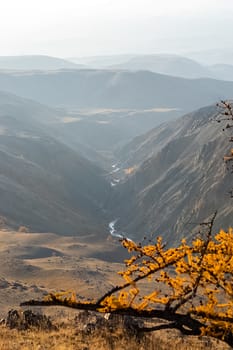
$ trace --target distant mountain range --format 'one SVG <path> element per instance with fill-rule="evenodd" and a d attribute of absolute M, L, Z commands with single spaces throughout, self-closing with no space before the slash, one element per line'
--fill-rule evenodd
<path fill-rule="evenodd" d="M 111 70 L 148 71 L 173 76 L 192 79 L 203 78 L 211 78 L 215 79 L 233 81 L 233 54 L 229 51 L 225 54 L 221 54 L 221 50 L 212 51 L 205 52 L 187 53 L 188 57 L 171 54 L 161 54 L 135 55 L 131 54 L 102 56 L 94 56 L 79 58 L 74 57 L 65 59 L 43 55 L 4 56 L 0 56 L 0 70 L 19 71 L 31 71 L 35 70 L 48 71 L 53 70 L 86 69 Z M 216 56 L 219 58 L 212 59 Z"/>
<path fill-rule="evenodd" d="M 229 145 L 220 125 L 214 120 L 218 112 L 215 107 L 207 107 L 187 115 L 175 121 L 167 123 L 134 140 L 118 154 L 120 164 L 124 167 L 131 167 L 135 170 L 123 184 L 118 185 L 112 203 L 115 217 L 119 218 L 118 225 L 119 229 L 137 239 L 153 234 L 162 235 L 169 244 L 178 243 L 182 237 L 190 237 L 192 229 L 218 209 L 218 215 L 215 228 L 218 229 L 222 227 L 227 229 L 232 223 L 233 207 L 229 192 L 232 187 L 232 174 L 227 171 L 222 158 L 229 150 Z"/>
<path fill-rule="evenodd" d="M 227 64 L 218 64 L 205 66 L 195 61 L 188 58 L 170 55 L 152 55 L 150 56 L 141 56 L 135 57 L 124 63 L 112 66 L 111 68 L 137 71 L 138 70 L 147 70 L 158 73 L 173 76 L 196 79 L 201 78 L 208 78 L 231 81 L 233 80 L 233 65 Z"/>
<path fill-rule="evenodd" d="M 0 90 L 8 91 L 22 97 L 33 99 L 41 103 L 53 106 L 57 106 L 71 108 L 117 108 L 140 109 L 163 108 L 176 108 L 180 109 L 182 113 L 196 109 L 204 105 L 213 103 L 221 99 L 230 98 L 233 94 L 233 82 L 228 82 L 209 79 L 187 79 L 172 77 L 146 71 L 128 72 L 130 71 L 84 70 L 67 70 L 69 71 L 41 72 L 0 72 Z"/>
<path fill-rule="evenodd" d="M 136 56 L 123 63 L 112 66 L 112 68 L 116 69 L 135 70 L 133 71 L 142 70 L 147 70 L 158 73 L 173 76 L 188 78 L 212 77 L 210 70 L 206 67 L 193 60 L 184 57 L 173 55 L 143 55 L 141 56 Z"/>
<path fill-rule="evenodd" d="M 85 67 L 82 65 L 76 64 L 70 61 L 64 59 L 42 55 L 25 55 L 23 56 L 0 56 L 0 70 L 27 70 L 25 71 L 32 70 L 48 70 L 69 69 L 79 69 Z"/>
<path fill-rule="evenodd" d="M 197 51 L 186 52 L 185 55 L 186 56 L 198 61 L 199 62 L 205 65 L 211 65 L 222 64 L 233 65 L 233 50 L 231 46 L 227 47 L 229 48 L 221 48 L 209 49 Z"/>
<path fill-rule="evenodd" d="M 79 57 L 70 57 L 66 59 L 76 64 L 80 64 L 85 65 L 90 68 L 98 69 L 102 69 L 107 68 L 113 65 L 120 64 L 122 64 L 126 62 L 132 58 L 136 56 L 132 54 L 118 54 L 114 55 L 99 55 L 95 56 Z"/>
<path fill-rule="evenodd" d="M 98 56 L 82 58 L 71 58 L 70 60 L 75 63 L 81 63 L 88 67 L 96 69 L 107 69 L 128 70 L 132 71 L 147 70 L 157 73 L 186 78 L 191 78 L 195 79 L 200 78 L 209 78 L 232 81 L 233 79 L 233 53 L 227 55 L 221 54 L 221 50 L 214 52 L 204 52 L 196 53 L 197 61 L 194 59 L 177 55 L 170 54 L 138 55 L 126 55 L 104 56 Z M 190 53 L 190 57 L 195 57 L 195 53 Z M 214 55 L 218 55 L 218 59 L 214 60 Z M 206 60 L 201 57 L 207 55 Z M 200 63 L 199 58 L 201 62 L 204 60 L 205 63 Z"/>

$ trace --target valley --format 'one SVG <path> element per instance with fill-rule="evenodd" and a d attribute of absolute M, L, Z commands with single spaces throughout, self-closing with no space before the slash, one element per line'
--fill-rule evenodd
<path fill-rule="evenodd" d="M 118 188 L 114 200 L 115 215 L 120 218 L 118 224 L 121 229 L 139 240 L 142 232 L 147 236 L 151 234 L 155 236 L 162 231 L 162 236 L 166 239 L 168 244 L 178 244 L 182 237 L 192 237 L 200 222 L 202 222 L 217 209 L 219 214 L 216 220 L 215 230 L 229 226 L 231 222 L 232 211 L 229 190 L 231 186 L 231 175 L 224 165 L 222 156 L 228 153 L 226 139 L 216 120 L 219 111 L 214 107 L 205 108 L 185 116 L 174 122 L 167 123 L 151 131 L 143 137 L 139 137 L 127 146 L 129 153 L 123 151 L 120 155 L 125 167 L 134 167 L 135 171 Z"/>
<path fill-rule="evenodd" d="M 118 69 L 78 69 L 30 70 L 2 70 L 0 74 L 0 114 L 0 213 L 1 287 L 2 313 L 11 305 L 16 305 L 30 297 L 40 298 L 51 290 L 76 290 L 78 297 L 94 298 L 118 283 L 116 272 L 122 269 L 122 263 L 129 255 L 121 246 L 119 241 L 123 236 L 141 242 L 162 235 L 168 246 L 177 245 L 184 237 L 190 241 L 196 235 L 199 223 L 204 221 L 218 209 L 214 230 L 231 225 L 232 210 L 231 199 L 228 192 L 231 187 L 231 174 L 227 171 L 222 159 L 229 149 L 226 137 L 216 121 L 219 112 L 214 103 L 221 97 L 228 98 L 233 94 L 233 83 L 204 78 L 198 79 L 184 79 L 146 71 L 125 71 Z"/>
<path fill-rule="evenodd" d="M 47 1 L 11 0 L 0 2 L 0 350 L 177 350 L 229 349 L 233 347 L 233 205 L 233 44 L 233 1 L 192 0 L 136 1 L 129 0 L 107 1 L 56 0 Z"/>
<path fill-rule="evenodd" d="M 14 229 L 24 225 L 31 231 L 53 232 L 63 235 L 75 235 L 103 240 L 109 234 L 109 224 L 117 219 L 115 226 L 110 229 L 120 235 L 122 231 L 138 241 L 146 235 L 155 234 L 162 231 L 171 244 L 177 243 L 184 235 L 191 234 L 193 227 L 186 228 L 186 220 L 191 215 L 196 223 L 202 221 L 216 209 L 224 212 L 224 225 L 229 223 L 231 211 L 224 196 L 223 204 L 214 204 L 213 199 L 211 208 L 207 198 L 213 198 L 215 191 L 225 192 L 230 181 L 221 160 L 224 153 L 224 138 L 215 120 L 218 112 L 214 106 L 206 107 L 181 117 L 187 108 L 187 100 L 184 98 L 181 108 L 177 108 L 177 102 L 169 108 L 169 86 L 171 79 L 194 86 L 202 81 L 171 78 L 160 75 L 160 79 L 166 80 L 166 93 L 163 98 L 168 100 L 166 107 L 152 107 L 144 100 L 144 109 L 137 108 L 137 98 L 134 108 L 115 106 L 100 108 L 87 101 L 85 109 L 71 104 L 61 107 L 56 96 L 56 106 L 48 106 L 41 104 L 41 95 L 37 94 L 37 102 L 29 99 L 30 95 L 28 88 L 33 81 L 34 88 L 40 88 L 36 79 L 42 79 L 48 88 L 55 77 L 61 89 L 62 78 L 72 79 L 76 86 L 85 80 L 88 89 L 101 83 L 100 90 L 104 89 L 110 93 L 112 84 L 106 89 L 107 79 L 115 79 L 117 73 L 110 71 L 81 70 L 69 71 L 18 73 L 3 73 L 0 77 L 0 85 L 8 82 L 8 90 L 15 90 L 20 85 L 28 98 L 19 97 L 8 92 L 0 93 L 0 125 L 1 129 L 0 150 L 2 168 L 0 182 L 2 196 L 1 217 Z M 199 198 L 200 188 L 212 166 L 216 167 L 217 178 L 205 180 L 204 191 L 208 194 L 205 200 Z M 120 80 L 116 80 L 117 85 L 126 74 L 129 80 L 136 78 L 138 73 L 119 73 Z M 231 83 L 213 81 L 211 83 L 211 90 L 221 84 L 229 88 Z M 198 98 L 188 88 L 189 98 Z M 184 187 L 188 189 L 185 199 L 181 194 Z M 213 157 L 209 156 L 209 149 L 213 151 Z M 124 94 L 128 98 L 131 93 L 127 94 L 125 89 Z M 209 208 L 204 210 L 202 202 Z M 90 97 L 89 93 L 82 91 L 85 95 Z M 147 80 L 142 88 L 146 88 Z M 211 187 L 211 180 L 215 185 Z"/>

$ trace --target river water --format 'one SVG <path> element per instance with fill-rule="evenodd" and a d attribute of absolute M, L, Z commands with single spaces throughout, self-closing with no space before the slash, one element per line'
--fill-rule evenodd
<path fill-rule="evenodd" d="M 119 238 L 123 239 L 122 238 L 124 237 L 120 234 L 119 234 L 115 228 L 115 224 L 117 223 L 118 219 L 114 219 L 116 220 L 110 222 L 108 226 L 109 226 L 109 231 L 111 235 L 111 236 Z"/>

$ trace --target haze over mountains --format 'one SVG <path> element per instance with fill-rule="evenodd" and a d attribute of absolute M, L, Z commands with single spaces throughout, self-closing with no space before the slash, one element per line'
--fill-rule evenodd
<path fill-rule="evenodd" d="M 221 48 L 216 48 L 200 50 L 192 51 L 186 53 L 186 56 L 201 63 L 201 64 L 208 65 L 222 64 L 231 65 L 233 64 L 233 50 L 231 46 L 227 46 L 229 47 Z"/>
<path fill-rule="evenodd" d="M 41 103 L 57 107 L 82 108 L 118 108 L 140 109 L 163 108 L 179 108 L 182 112 L 189 111 L 207 104 L 211 104 L 220 99 L 230 98 L 233 93 L 233 82 L 220 81 L 209 79 L 197 79 L 193 80 L 167 76 L 147 71 L 139 71 L 135 72 L 110 70 L 67 70 L 69 71 L 41 72 L 0 72 L 0 90 L 8 91 L 22 97 L 36 100 Z"/>
<path fill-rule="evenodd" d="M 143 1 L 121 0 L 115 1 L 71 0 L 47 1 L 12 0 L 0 2 L 0 254 L 0 348 L 50 348 L 57 349 L 67 335 L 62 348 L 97 348 L 92 330 L 96 327 L 100 348 L 131 348 L 129 339 L 142 348 L 149 348 L 158 343 L 155 336 L 146 332 L 145 339 L 128 333 L 128 317 L 121 320 L 125 341 L 117 332 L 99 333 L 99 318 L 94 315 L 90 325 L 88 316 L 77 335 L 77 309 L 72 312 L 59 307 L 51 308 L 35 307 L 35 313 L 46 313 L 58 327 L 49 334 L 32 329 L 29 340 L 27 332 L 8 329 L 7 312 L 17 316 L 20 304 L 23 311 L 28 308 L 24 302 L 31 299 L 50 300 L 54 293 L 64 300 L 98 300 L 115 286 L 122 286 L 122 279 L 118 272 L 124 270 L 124 263 L 131 253 L 120 244 L 124 236 L 142 245 L 153 244 L 160 235 L 167 248 L 179 246 L 184 237 L 188 243 L 200 235 L 199 224 L 207 221 L 217 211 L 213 232 L 232 226 L 233 174 L 223 158 L 233 152 L 229 138 L 233 136 L 233 125 L 223 132 L 229 120 L 221 123 L 215 122 L 219 112 L 216 104 L 222 100 L 233 101 L 233 1 L 225 0 L 183 0 Z M 187 348 L 187 344 L 197 344 L 194 338 L 189 342 L 183 334 L 199 333 L 199 314 L 192 313 L 193 320 L 189 319 L 190 329 L 182 326 L 182 317 L 186 320 L 184 306 L 178 316 L 177 333 L 182 333 L 176 343 Z M 153 329 L 174 327 L 174 323 L 155 320 Z M 137 287 L 144 293 L 151 294 L 154 285 L 148 286 L 142 280 Z M 211 293 L 200 289 L 200 312 L 205 305 L 201 305 Z M 173 330 L 160 334 L 162 348 Z M 184 295 L 185 301 L 192 293 L 186 287 L 176 293 Z M 208 338 L 197 341 L 203 349 L 212 342 Z M 231 334 L 227 330 L 223 340 L 231 342 Z M 165 311 L 178 311 L 167 303 Z M 206 333 L 214 332 L 215 328 L 207 327 Z"/>
<path fill-rule="evenodd" d="M 218 50 L 214 51 L 210 51 L 197 53 L 187 53 L 187 56 L 181 56 L 173 54 L 135 55 L 126 55 L 104 56 L 77 58 L 71 58 L 70 60 L 75 63 L 81 64 L 94 69 L 115 69 L 135 71 L 142 70 L 148 70 L 157 73 L 186 78 L 202 78 L 207 77 L 215 79 L 232 81 L 233 79 L 232 53 L 228 52 L 225 56 L 220 54 Z M 199 58 L 196 60 L 191 58 L 196 55 Z"/>
<path fill-rule="evenodd" d="M 79 65 L 71 62 L 64 59 L 42 55 L 24 55 L 22 56 L 0 56 L 0 70 L 27 70 L 25 71 L 32 70 L 47 70 L 68 69 L 75 69 L 83 68 L 83 65 Z"/>
<path fill-rule="evenodd" d="M 187 56 L 181 56 L 173 54 L 135 55 L 131 54 L 125 55 L 94 56 L 79 58 L 71 58 L 65 59 L 41 55 L 6 56 L 0 56 L 0 70 L 19 70 L 23 71 L 40 70 L 44 71 L 49 70 L 72 69 L 88 69 L 127 70 L 133 71 L 146 70 L 157 73 L 186 78 L 200 78 L 207 77 L 222 80 L 233 80 L 233 71 L 232 58 L 233 54 L 229 52 L 221 56 L 219 50 L 213 51 L 214 50 L 202 53 L 187 53 Z M 196 55 L 198 60 L 192 59 Z"/>
<path fill-rule="evenodd" d="M 24 225 L 34 230 L 57 232 L 64 235 L 69 234 L 77 234 L 82 235 L 84 231 L 87 235 L 95 233 L 97 238 L 100 231 L 103 235 L 106 217 L 103 211 L 103 206 L 108 197 L 108 190 L 110 186 L 103 176 L 103 171 L 57 139 L 50 125 L 59 117 L 59 113 L 36 103 L 6 93 L 0 92 L 0 160 L 1 164 L 0 181 L 0 190 L 1 194 L 0 211 L 1 215 L 7 219 L 7 224 L 16 227 Z"/>
<path fill-rule="evenodd" d="M 196 109 L 233 96 L 233 82 L 207 78 L 189 79 L 218 71 L 223 75 L 230 66 L 205 67 L 194 61 L 176 56 L 156 56 L 120 57 L 121 62 L 117 66 L 112 58 L 104 58 L 111 68 L 105 69 L 80 69 L 58 59 L 43 58 L 40 63 L 37 57 L 31 58 L 31 64 L 27 65 L 28 56 L 25 61 L 17 58 L 11 68 L 0 71 L 0 163 L 0 191 L 1 195 L 0 216 L 6 218 L 8 224 L 15 228 L 24 225 L 35 231 L 49 231 L 64 235 L 73 235 L 103 238 L 108 236 L 108 222 L 118 218 L 117 228 L 138 239 L 149 233 L 162 234 L 172 243 L 191 231 L 186 225 L 190 218 L 197 223 L 209 215 L 217 208 L 222 219 L 216 225 L 229 225 L 232 212 L 227 192 L 230 187 L 230 177 L 221 160 L 228 146 L 217 124 L 213 122 L 217 112 L 214 106 L 191 112 Z M 153 68 L 163 70 L 163 74 L 152 72 Z M 168 73 L 188 77 L 184 78 L 168 75 Z M 100 64 L 104 66 L 102 58 L 98 58 Z"/>

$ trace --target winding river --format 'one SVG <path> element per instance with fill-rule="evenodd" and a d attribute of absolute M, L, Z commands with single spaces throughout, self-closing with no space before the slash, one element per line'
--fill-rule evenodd
<path fill-rule="evenodd" d="M 119 234 L 115 227 L 116 222 L 117 224 L 118 219 L 114 219 L 116 220 L 110 222 L 108 226 L 109 227 L 109 231 L 112 237 L 118 238 L 122 239 L 125 238 L 129 241 L 133 241 L 130 238 L 125 235 L 120 234 L 120 232 Z M 122 233 L 124 234 L 124 232 Z"/>
<path fill-rule="evenodd" d="M 124 237 L 120 234 L 119 234 L 115 228 L 115 224 L 117 223 L 118 219 L 114 219 L 116 220 L 110 222 L 108 226 L 109 226 L 109 231 L 111 235 L 111 236 L 119 238 L 123 239 L 122 238 Z"/>
<path fill-rule="evenodd" d="M 115 227 L 115 226 L 118 221 L 118 219 L 116 219 L 112 221 L 108 224 L 109 229 L 109 233 L 112 235 L 110 236 L 121 239 L 126 238 L 129 240 L 131 239 L 125 236 L 127 235 L 124 235 L 124 236 L 117 231 Z M 110 173 L 108 174 L 113 174 L 119 172 L 121 170 L 117 165 L 119 164 L 115 163 L 117 164 L 113 164 L 112 167 L 114 170 Z M 115 179 L 112 179 L 111 184 L 112 187 L 116 186 L 120 181 L 121 180 L 117 178 L 113 178 Z"/>

